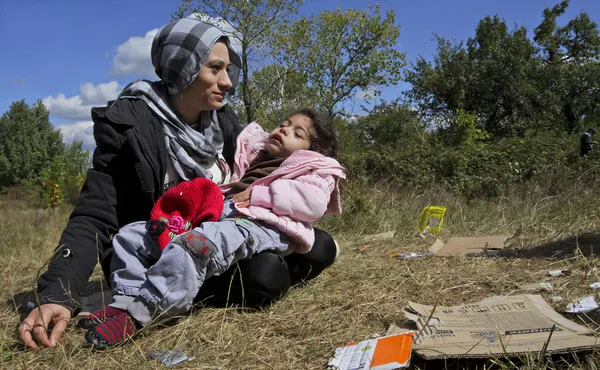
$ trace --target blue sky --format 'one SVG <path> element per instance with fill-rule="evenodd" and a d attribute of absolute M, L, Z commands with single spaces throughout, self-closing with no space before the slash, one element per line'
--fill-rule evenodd
<path fill-rule="evenodd" d="M 24 99 L 29 103 L 45 98 L 51 112 L 51 122 L 61 130 L 67 143 L 75 137 L 85 140 L 86 146 L 93 146 L 89 107 L 102 104 L 107 99 L 112 99 L 122 86 L 135 79 L 151 74 L 148 55 L 152 34 L 148 33 L 170 21 L 171 14 L 176 11 L 179 1 L 174 0 L 0 0 L 0 57 L 2 61 L 0 72 L 0 113 L 7 110 L 11 102 Z M 530 31 L 540 22 L 543 9 L 560 2 L 547 0 L 384 0 L 377 1 L 338 0 L 306 0 L 300 11 L 301 15 L 315 14 L 323 10 L 332 10 L 339 6 L 343 8 L 365 8 L 370 4 L 379 3 L 383 10 L 395 9 L 397 24 L 401 24 L 401 34 L 398 40 L 397 49 L 406 53 L 407 62 L 414 61 L 418 54 L 431 59 L 436 47 L 433 32 L 449 39 L 463 40 L 472 35 L 477 24 L 484 16 L 498 14 L 510 24 L 525 25 Z M 572 0 L 563 22 L 583 11 L 587 12 L 595 22 L 600 23 L 600 0 Z M 389 100 L 396 98 L 407 85 L 401 85 L 384 89 L 382 98 Z"/>

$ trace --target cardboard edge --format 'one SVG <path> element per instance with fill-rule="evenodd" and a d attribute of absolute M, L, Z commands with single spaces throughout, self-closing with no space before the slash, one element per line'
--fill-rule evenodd
<path fill-rule="evenodd" d="M 542 353 L 540 351 L 529 351 L 505 353 L 470 354 L 459 354 L 453 355 L 449 354 L 445 355 L 427 355 L 419 353 L 419 350 L 413 348 L 415 355 L 426 360 L 451 359 L 485 358 L 492 358 L 495 356 L 509 357 L 509 358 L 521 355 L 534 354 L 534 355 Z M 564 349 L 546 350 L 546 354 L 564 354 L 574 352 L 581 352 L 590 351 L 597 347 L 600 347 L 600 337 L 597 345 L 569 347 Z"/>

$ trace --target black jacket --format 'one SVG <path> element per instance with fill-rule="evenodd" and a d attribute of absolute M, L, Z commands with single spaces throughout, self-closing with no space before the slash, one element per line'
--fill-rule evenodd
<path fill-rule="evenodd" d="M 149 219 L 152 207 L 162 193 L 167 166 L 167 154 L 164 131 L 159 120 L 143 100 L 118 100 L 112 107 L 111 102 L 105 107 L 92 109 L 96 147 L 93 156 L 93 168 L 89 170 L 77 204 L 71 214 L 58 246 L 49 264 L 48 269 L 38 280 L 38 291 L 41 303 L 58 303 L 66 305 L 76 314 L 80 306 L 79 297 L 84 290 L 97 262 L 100 261 L 105 277 L 110 277 L 110 261 L 112 254 L 111 238 L 123 226 L 129 223 Z M 224 138 L 223 156 L 232 168 L 236 139 L 242 128 L 233 110 L 226 105 L 217 113 Z"/>
<path fill-rule="evenodd" d="M 580 137 L 580 155 L 582 156 L 587 154 L 592 151 L 593 147 L 593 139 L 591 134 L 587 132 L 584 132 Z"/>

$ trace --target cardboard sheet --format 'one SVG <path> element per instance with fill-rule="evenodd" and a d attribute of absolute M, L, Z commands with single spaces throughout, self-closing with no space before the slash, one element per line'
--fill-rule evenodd
<path fill-rule="evenodd" d="M 552 331 L 552 335 L 545 353 L 560 353 L 591 349 L 600 343 L 591 330 L 567 319 L 552 309 L 540 295 L 518 295 L 516 296 L 495 296 L 476 303 L 450 307 L 437 307 L 427 325 L 423 328 L 434 307 L 410 302 L 404 311 L 407 318 L 417 324 L 413 349 L 416 354 L 426 359 L 487 357 L 509 355 L 542 351 Z M 388 334 L 402 333 L 406 330 L 392 327 Z"/>
<path fill-rule="evenodd" d="M 450 237 L 446 243 L 439 239 L 429 248 L 429 252 L 435 253 L 438 256 L 492 256 L 496 255 L 504 248 L 508 245 L 509 236 L 496 235 L 494 236 L 465 237 Z"/>

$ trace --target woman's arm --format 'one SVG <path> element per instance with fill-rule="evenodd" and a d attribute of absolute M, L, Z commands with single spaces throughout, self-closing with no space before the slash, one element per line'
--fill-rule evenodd
<path fill-rule="evenodd" d="M 93 168 L 89 170 L 77 204 L 71 214 L 68 222 L 46 272 L 38 279 L 38 291 L 41 303 L 57 303 L 67 306 L 73 311 L 79 311 L 79 295 L 84 289 L 99 259 L 105 258 L 105 251 L 110 242 L 110 238 L 118 229 L 117 206 L 117 186 L 119 182 L 118 175 L 122 174 L 123 168 L 129 161 L 121 155 L 122 136 L 107 122 L 100 120 L 94 124 L 94 135 L 97 145 L 93 155 Z"/>

